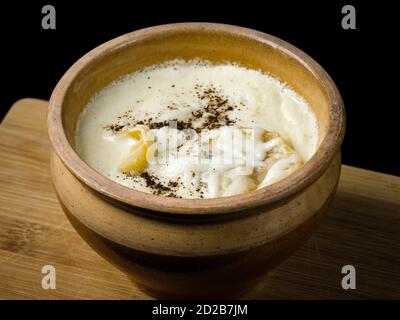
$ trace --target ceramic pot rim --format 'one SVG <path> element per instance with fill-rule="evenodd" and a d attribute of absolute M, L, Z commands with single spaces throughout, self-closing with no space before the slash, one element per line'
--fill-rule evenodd
<path fill-rule="evenodd" d="M 235 212 L 263 205 L 268 205 L 289 197 L 302 190 L 319 178 L 326 170 L 339 150 L 344 135 L 345 119 L 343 102 L 339 92 L 333 81 L 321 66 L 301 50 L 282 40 L 270 35 L 250 29 L 230 25 L 211 23 L 177 23 L 146 28 L 126 34 L 109 41 L 97 47 L 82 57 L 66 72 L 57 85 L 53 92 L 49 103 L 48 118 L 48 130 L 50 139 L 55 152 L 71 173 L 77 177 L 83 183 L 107 198 L 125 205 L 143 208 L 159 212 L 179 214 L 211 214 Z M 205 30 L 234 34 L 249 38 L 261 43 L 269 45 L 296 60 L 320 81 L 329 98 L 329 118 L 326 135 L 312 158 L 302 167 L 284 179 L 271 185 L 252 192 L 232 196 L 209 199 L 186 199 L 165 197 L 142 192 L 119 184 L 113 181 L 94 170 L 80 158 L 68 141 L 63 126 L 62 109 L 67 91 L 80 71 L 96 59 L 102 57 L 112 50 L 116 50 L 122 46 L 133 43 L 145 37 L 151 37 L 167 32 L 178 32 L 182 30 L 190 31 Z"/>

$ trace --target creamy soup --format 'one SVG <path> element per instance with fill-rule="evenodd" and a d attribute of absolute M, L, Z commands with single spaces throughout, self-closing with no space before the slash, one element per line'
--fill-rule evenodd
<path fill-rule="evenodd" d="M 78 154 L 94 169 L 113 180 L 130 188 L 163 196 L 187 198 L 214 198 L 248 192 L 270 185 L 286 177 L 300 167 L 313 155 L 317 148 L 318 134 L 315 115 L 306 101 L 293 90 L 268 74 L 231 63 L 215 64 L 202 60 L 174 60 L 146 68 L 126 76 L 110 84 L 95 95 L 84 108 L 79 118 L 75 136 L 75 144 Z"/>

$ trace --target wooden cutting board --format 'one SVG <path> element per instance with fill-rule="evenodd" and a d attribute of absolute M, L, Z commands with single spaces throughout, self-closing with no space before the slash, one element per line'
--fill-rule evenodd
<path fill-rule="evenodd" d="M 146 299 L 150 298 L 131 283 L 126 276 L 100 257 L 78 236 L 65 217 L 57 201 L 52 185 L 49 170 L 49 144 L 46 128 L 46 114 L 47 102 L 35 99 L 23 99 L 14 104 L 0 126 L 0 299 Z M 325 219 L 314 235 L 304 246 L 285 262 L 263 278 L 257 287 L 244 298 L 251 299 L 309 299 L 400 298 L 400 178 L 344 165 L 337 195 Z M 356 269 L 356 290 L 343 290 L 341 286 L 341 270 L 344 265 L 353 265 Z M 41 285 L 42 275 L 41 270 L 44 265 L 53 265 L 56 269 L 56 290 L 44 290 Z"/>

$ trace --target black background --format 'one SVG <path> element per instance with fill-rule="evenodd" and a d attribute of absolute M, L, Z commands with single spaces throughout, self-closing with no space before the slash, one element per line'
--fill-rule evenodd
<path fill-rule="evenodd" d="M 399 106 L 397 79 L 398 39 L 396 10 L 390 1 L 369 2 L 347 1 L 243 1 L 185 1 L 180 3 L 171 1 L 113 1 L 100 2 L 48 1 L 1 3 L 1 66 L 2 86 L 0 103 L 1 119 L 15 100 L 25 97 L 48 99 L 57 81 L 74 61 L 96 46 L 119 35 L 145 27 L 165 23 L 191 21 L 217 22 L 240 25 L 266 32 L 286 40 L 306 52 L 323 66 L 333 78 L 342 94 L 345 103 L 347 116 L 347 130 L 343 148 L 343 162 L 350 165 L 400 175 L 399 142 L 397 110 Z M 357 30 L 343 30 L 341 26 L 342 6 L 352 4 L 356 9 Z M 41 28 L 42 8 L 47 3 L 56 7 L 56 30 L 45 30 Z"/>

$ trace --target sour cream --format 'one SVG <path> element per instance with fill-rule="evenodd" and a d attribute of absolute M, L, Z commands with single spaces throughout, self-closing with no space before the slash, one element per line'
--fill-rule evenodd
<path fill-rule="evenodd" d="M 79 155 L 93 168 L 114 181 L 140 191 L 175 197 L 190 198 L 211 198 L 234 195 L 270 185 L 286 177 L 309 160 L 317 149 L 318 137 L 316 117 L 307 102 L 293 90 L 268 74 L 231 63 L 215 64 L 202 60 L 174 60 L 145 68 L 115 81 L 96 94 L 84 108 L 78 120 L 75 136 L 75 147 Z M 145 152 L 148 160 L 143 160 Z"/>

